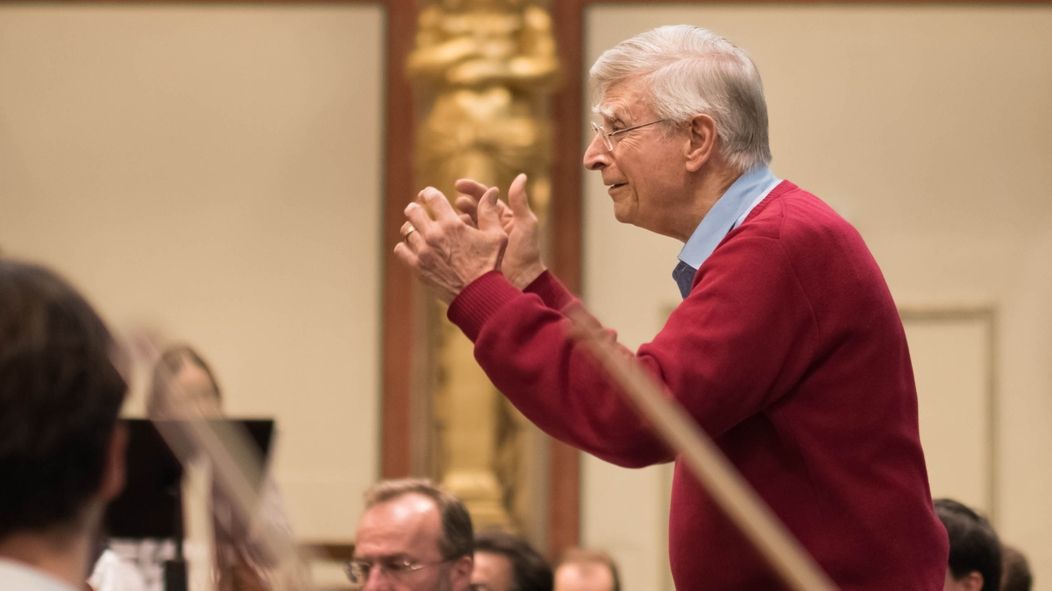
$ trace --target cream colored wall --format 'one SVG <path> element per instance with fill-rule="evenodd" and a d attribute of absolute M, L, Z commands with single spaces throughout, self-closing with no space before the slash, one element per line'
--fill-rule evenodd
<path fill-rule="evenodd" d="M 1040 581 L 1052 580 L 1052 474 L 1044 460 L 1052 450 L 1052 376 L 1048 362 L 1052 344 L 1052 200 L 1052 117 L 1052 7 L 732 5 L 712 6 L 603 6 L 588 10 L 586 55 L 589 64 L 601 50 L 631 35 L 663 24 L 688 23 L 709 27 L 749 50 L 763 74 L 770 109 L 774 172 L 821 195 L 859 228 L 884 270 L 899 306 L 915 310 L 993 309 L 995 320 L 993 332 L 952 321 L 931 335 L 914 326 L 916 368 L 922 409 L 953 408 L 954 396 L 964 397 L 956 414 L 926 413 L 921 429 L 930 458 L 941 458 L 931 471 L 934 495 L 972 497 L 976 483 L 935 479 L 937 475 L 975 470 L 996 475 L 991 512 L 1004 539 L 1025 549 Z M 616 224 L 597 176 L 585 178 L 585 295 L 589 305 L 631 345 L 645 341 L 659 329 L 665 312 L 679 300 L 670 273 L 680 244 Z M 610 548 L 621 561 L 629 589 L 670 589 L 664 545 L 668 472 L 664 467 L 631 473 L 589 458 L 584 467 L 583 541 Z M 953 451 L 959 440 L 984 421 L 975 383 L 990 373 L 976 367 L 976 351 L 989 345 L 993 337 L 993 392 L 996 415 L 995 467 L 982 464 L 987 442 Z M 943 390 L 956 383 L 968 391 Z"/>
<path fill-rule="evenodd" d="M 377 477 L 378 358 L 380 294 L 382 12 L 377 6 L 133 5 L 38 5 L 0 6 L 0 247 L 5 254 L 36 260 L 58 269 L 83 289 L 118 330 L 145 322 L 200 348 L 219 372 L 231 415 L 277 416 L 279 433 L 275 475 L 300 538 L 346 540 L 352 536 L 362 490 Z M 132 415 L 142 411 L 139 391 L 126 407 Z"/>

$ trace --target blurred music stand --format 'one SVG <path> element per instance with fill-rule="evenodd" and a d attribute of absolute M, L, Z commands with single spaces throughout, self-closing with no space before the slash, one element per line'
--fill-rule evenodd
<path fill-rule="evenodd" d="M 155 425 L 148 419 L 126 419 L 129 436 L 126 460 L 126 484 L 124 490 L 107 508 L 105 519 L 106 532 L 110 537 L 139 539 L 150 538 L 175 540 L 176 558 L 165 564 L 165 591 L 186 591 L 186 567 L 183 552 L 183 540 L 181 488 L 183 470 L 178 459 L 165 442 Z M 265 466 L 273 434 L 274 421 L 267 419 L 223 419 L 210 419 L 208 423 L 233 423 L 240 426 L 248 436 Z M 262 478 L 252 484 L 258 491 Z"/>

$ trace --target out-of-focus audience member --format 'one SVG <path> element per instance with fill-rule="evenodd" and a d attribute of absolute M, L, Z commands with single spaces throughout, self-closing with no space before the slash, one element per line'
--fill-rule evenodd
<path fill-rule="evenodd" d="M 181 344 L 169 347 L 162 352 L 154 369 L 151 388 L 146 403 L 147 414 L 152 418 L 184 418 L 179 415 L 196 414 L 208 418 L 220 418 L 223 414 L 221 388 L 210 366 L 198 352 L 188 345 Z"/>
<path fill-rule="evenodd" d="M 118 423 L 118 414 L 126 393 L 126 384 L 113 362 L 116 349 L 110 333 L 98 315 L 75 289 L 51 271 L 35 265 L 0 259 L 0 482 L 0 589 L 24 591 L 63 591 L 83 589 L 106 503 L 118 495 L 124 484 L 126 432 Z"/>
<path fill-rule="evenodd" d="M 937 499 L 934 504 L 936 512 L 947 531 L 950 546 L 948 567 L 944 584 L 944 591 L 997 591 L 1000 585 L 1002 566 L 1001 546 L 998 536 L 988 520 L 964 504 L 951 499 Z"/>
<path fill-rule="evenodd" d="M 607 553 L 596 550 L 575 548 L 566 552 L 555 571 L 554 584 L 555 591 L 622 591 L 617 566 L 613 559 Z"/>
<path fill-rule="evenodd" d="M 553 591 L 553 573 L 548 563 L 530 544 L 520 537 L 501 531 L 487 531 L 475 536 L 474 565 L 471 581 L 473 591 Z"/>
<path fill-rule="evenodd" d="M 1000 591 L 1031 591 L 1033 584 L 1033 578 L 1027 558 L 1023 553 L 1013 546 L 1002 544 L 1002 575 Z"/>
<path fill-rule="evenodd" d="M 287 536 L 292 534 L 274 479 L 264 476 L 260 492 L 260 505 L 252 523 L 240 523 L 226 497 L 214 489 L 209 502 L 213 517 L 212 528 L 215 536 L 214 581 L 218 591 L 270 589 L 274 586 L 272 568 L 277 560 L 266 555 L 259 540 L 261 536 L 276 533 Z M 178 344 L 167 347 L 160 355 L 153 369 L 152 383 L 146 399 L 146 413 L 153 420 L 166 420 L 195 418 L 219 419 L 224 417 L 222 392 L 214 372 L 202 355 L 189 345 Z M 164 562 L 177 558 L 176 544 L 173 540 L 121 540 L 111 540 L 110 546 L 122 559 L 135 565 L 145 582 L 144 591 L 161 591 L 163 584 Z M 96 575 L 112 578 L 104 563 L 96 567 Z"/>
<path fill-rule="evenodd" d="M 219 417 L 222 413 L 222 400 L 218 384 L 210 367 L 198 353 L 189 346 L 180 344 L 166 348 L 160 355 L 153 369 L 150 386 L 146 398 L 146 414 L 153 420 L 172 420 L 192 416 Z M 125 563 L 132 565 L 143 581 L 142 591 L 164 591 L 165 563 L 178 558 L 177 541 L 173 539 L 143 539 L 115 538 L 108 541 L 108 550 Z M 113 582 L 124 580 L 125 569 L 120 568 L 120 562 L 107 561 L 104 553 L 95 565 L 91 579 L 99 582 L 96 591 L 115 591 L 122 588 Z"/>
<path fill-rule="evenodd" d="M 473 529 L 469 513 L 461 501 L 424 478 L 380 481 L 365 493 L 365 510 L 358 523 L 353 560 L 347 565 L 348 577 L 354 589 L 370 591 L 387 590 L 412 591 L 466 591 L 470 588 L 473 565 Z"/>
<path fill-rule="evenodd" d="M 260 491 L 260 507 L 253 523 L 244 523 L 237 519 L 229 500 L 215 488 L 211 496 L 212 524 L 215 537 L 215 578 L 218 591 L 249 591 L 269 589 L 274 586 L 269 568 L 276 562 L 276 558 L 267 556 L 258 542 L 259 528 L 286 533 L 290 530 L 276 486 L 271 478 L 265 476 Z M 204 418 L 217 419 L 224 417 L 223 400 L 219 383 L 211 367 L 201 354 L 189 345 L 179 344 L 167 347 L 160 356 L 154 369 L 152 386 L 147 401 L 147 415 L 154 419 Z"/>

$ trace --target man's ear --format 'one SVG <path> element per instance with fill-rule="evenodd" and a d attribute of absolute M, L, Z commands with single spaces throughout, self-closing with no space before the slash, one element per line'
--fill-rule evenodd
<path fill-rule="evenodd" d="M 118 419 L 110 438 L 106 453 L 106 459 L 100 487 L 100 495 L 105 503 L 117 497 L 124 488 L 126 476 L 126 451 L 128 440 L 128 433 L 127 426 L 122 420 Z"/>
<path fill-rule="evenodd" d="M 687 171 L 697 172 L 710 160 L 715 153 L 717 137 L 715 120 L 711 117 L 702 113 L 693 117 L 688 123 L 688 141 L 685 155 Z"/>
<path fill-rule="evenodd" d="M 452 575 L 453 589 L 466 589 L 470 586 L 473 567 L 473 557 L 470 555 L 460 556 L 453 564 Z"/>
<path fill-rule="evenodd" d="M 957 583 L 961 585 L 964 590 L 971 591 L 981 591 L 984 584 L 984 578 L 982 574 L 977 571 L 972 571 L 963 577 L 957 580 Z"/>

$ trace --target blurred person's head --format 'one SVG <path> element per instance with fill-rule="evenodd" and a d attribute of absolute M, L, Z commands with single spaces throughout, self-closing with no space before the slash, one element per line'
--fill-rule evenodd
<path fill-rule="evenodd" d="M 116 347 L 107 328 L 88 302 L 70 285 L 49 270 L 36 265 L 0 260 L 0 480 L 0 555 L 44 569 L 50 567 L 60 570 L 59 562 L 81 573 L 57 573 L 82 575 L 106 504 L 118 494 L 124 483 L 125 431 L 118 426 L 118 414 L 126 393 L 126 384 L 114 363 Z M 63 555 L 70 560 L 50 560 L 44 555 Z"/>
<path fill-rule="evenodd" d="M 949 542 L 949 562 L 944 584 L 944 591 L 997 591 L 1000 584 L 1002 567 L 1001 560 L 1001 545 L 996 533 L 988 521 L 966 505 L 951 499 L 937 499 L 935 503 L 936 513 L 947 531 Z"/>
<path fill-rule="evenodd" d="M 382 480 L 365 493 L 365 510 L 358 523 L 353 561 L 348 565 L 348 574 L 355 588 L 364 590 L 415 591 L 465 591 L 470 587 L 473 564 L 473 532 L 470 516 L 462 502 L 425 479 Z"/>
<path fill-rule="evenodd" d="M 222 416 L 222 397 L 220 388 L 211 367 L 197 351 L 187 345 L 177 345 L 168 348 L 161 354 L 154 368 L 150 391 L 147 398 L 147 414 L 153 418 L 167 419 L 178 418 L 187 413 L 195 413 L 207 418 Z"/>
<path fill-rule="evenodd" d="M 577 548 L 566 551 L 555 572 L 554 583 L 554 591 L 620 591 L 621 586 L 617 565 L 607 553 L 596 550 L 582 549 Z"/>
<path fill-rule="evenodd" d="M 1033 577 L 1027 559 L 1024 554 L 1015 547 L 1002 544 L 1002 568 L 1001 591 L 1031 591 L 1033 583 Z"/>
<path fill-rule="evenodd" d="M 536 550 L 520 537 L 502 531 L 487 531 L 475 537 L 474 567 L 472 578 L 473 591 L 551 591 L 553 587 L 553 576 L 551 568 L 546 561 Z"/>

